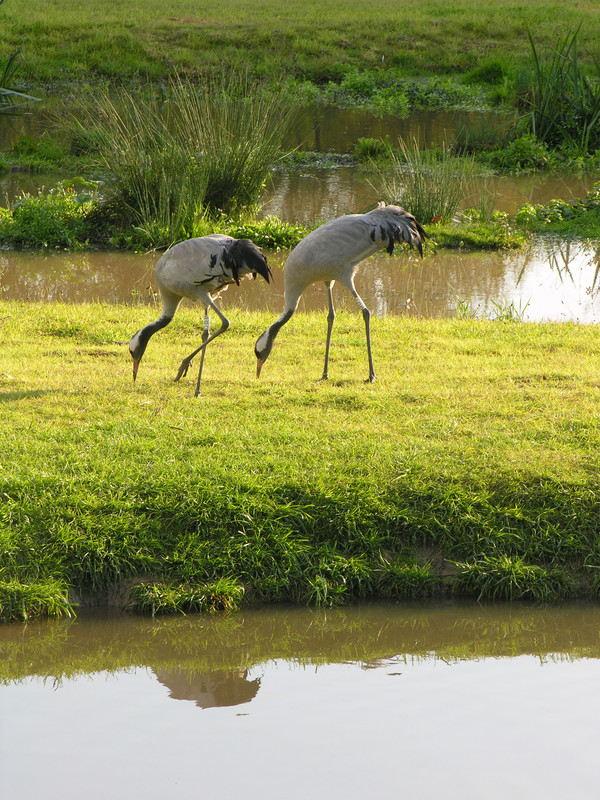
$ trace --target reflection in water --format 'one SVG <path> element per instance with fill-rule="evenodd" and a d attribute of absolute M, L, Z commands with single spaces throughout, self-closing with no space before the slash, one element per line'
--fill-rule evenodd
<path fill-rule="evenodd" d="M 458 660 L 523 655 L 600 658 L 600 607 L 582 604 L 543 608 L 521 604 L 510 606 L 450 604 L 414 607 L 389 604 L 376 604 L 328 610 L 262 608 L 228 615 L 190 615 L 185 617 L 148 619 L 117 612 L 82 610 L 76 620 L 54 620 L 25 625 L 16 624 L 0 626 L 0 683 L 35 675 L 55 680 L 89 672 L 123 670 L 133 665 L 150 667 L 175 698 L 215 700 L 206 705 L 221 705 L 218 698 L 239 696 L 239 702 L 248 702 L 258 691 L 260 682 L 248 679 L 248 670 L 268 661 L 282 659 L 306 664 L 345 663 L 376 664 L 394 658 Z"/>
<path fill-rule="evenodd" d="M 118 614 L 85 615 L 77 619 L 0 627 L 0 792 L 3 797 L 102 800 L 107 797 L 143 797 L 147 800 L 193 800 L 207 796 L 302 800 L 310 796 L 343 797 L 352 800 L 398 794 L 411 798 L 544 798 L 548 800 L 594 797 L 597 792 L 597 739 L 600 606 L 574 605 L 557 607 L 448 605 L 421 607 L 386 604 L 320 611 L 305 609 L 257 609 L 229 615 L 195 616 L 151 620 Z"/>
<path fill-rule="evenodd" d="M 542 239 L 525 252 L 484 253 L 441 252 L 422 261 L 413 255 L 401 253 L 390 259 L 386 254 L 373 257 L 360 269 L 356 282 L 359 292 L 375 316 L 408 315 L 427 317 L 451 317 L 456 315 L 458 306 L 468 301 L 471 313 L 492 318 L 500 306 L 511 304 L 524 312 L 523 319 L 530 321 L 577 321 L 583 323 L 597 323 L 600 318 L 599 278 L 600 246 L 587 242 L 569 242 Z M 157 303 L 153 272 L 157 254 L 89 253 L 34 254 L 5 251 L 0 257 L 0 298 L 10 300 L 83 302 L 89 301 Z M 285 258 L 284 253 L 273 253 L 268 257 L 275 275 L 272 285 L 246 280 L 240 288 L 231 287 L 220 299 L 223 307 L 270 311 L 278 314 L 283 306 L 283 277 L 281 271 Z M 299 311 L 318 310 L 325 312 L 327 302 L 323 284 L 316 284 L 304 293 L 299 306 Z M 357 306 L 351 295 L 340 287 L 336 287 L 338 303 L 354 310 Z"/>
<path fill-rule="evenodd" d="M 159 668 L 154 671 L 158 681 L 169 689 L 169 696 L 173 699 L 194 701 L 197 706 L 204 708 L 231 706 L 250 702 L 256 695 L 260 686 L 260 678 L 248 680 L 248 670 L 244 669 L 232 670 L 217 670 L 210 673 L 191 673 L 183 669 L 171 669 Z"/>

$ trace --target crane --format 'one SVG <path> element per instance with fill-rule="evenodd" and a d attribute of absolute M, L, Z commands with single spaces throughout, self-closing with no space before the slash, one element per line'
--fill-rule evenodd
<path fill-rule="evenodd" d="M 262 252 L 250 239 L 237 239 L 219 233 L 180 242 L 166 251 L 156 264 L 155 274 L 163 305 L 161 316 L 135 333 L 129 341 L 129 348 L 133 361 L 133 379 L 135 383 L 139 366 L 151 336 L 171 322 L 183 297 L 201 302 L 205 309 L 202 344 L 181 362 L 175 382 L 186 375 L 194 357 L 202 350 L 201 360 L 195 396 L 199 394 L 204 359 L 207 345 L 228 329 L 229 321 L 212 299 L 232 284 L 240 285 L 240 278 L 251 274 L 255 279 L 258 273 L 269 283 L 272 273 Z M 210 333 L 209 309 L 213 310 L 221 320 L 221 326 L 215 333 Z"/>
<path fill-rule="evenodd" d="M 339 217 L 315 229 L 299 242 L 289 255 L 284 268 L 284 310 L 277 320 L 258 338 L 255 347 L 258 378 L 264 363 L 271 352 L 276 336 L 282 327 L 292 316 L 296 310 L 301 296 L 310 285 L 318 281 L 324 281 L 328 291 L 329 312 L 324 365 L 322 380 L 327 380 L 331 337 L 335 315 L 332 291 L 334 283 L 338 281 L 352 292 L 362 310 L 365 326 L 369 368 L 368 382 L 373 382 L 375 378 L 371 347 L 370 324 L 370 313 L 354 286 L 354 279 L 359 265 L 364 259 L 385 247 L 388 253 L 392 255 L 395 242 L 405 242 L 417 248 L 422 256 L 422 248 L 426 235 L 422 227 L 411 214 L 398 206 L 380 203 L 378 207 L 364 214 L 352 214 Z"/>

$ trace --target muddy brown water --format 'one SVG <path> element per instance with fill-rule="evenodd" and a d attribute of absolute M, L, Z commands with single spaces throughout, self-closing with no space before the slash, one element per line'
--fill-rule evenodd
<path fill-rule="evenodd" d="M 468 306 L 468 313 L 490 317 L 509 306 L 526 320 L 597 322 L 599 316 L 597 274 L 600 258 L 598 244 L 539 241 L 524 253 L 439 253 L 421 262 L 402 254 L 397 258 L 376 257 L 363 266 L 356 284 L 368 307 L 377 315 L 410 314 L 425 316 L 453 316 Z M 33 301 L 90 301 L 155 303 L 153 269 L 158 255 L 110 253 L 24 253 L 0 250 L 0 298 Z M 288 143 L 291 147 L 337 153 L 349 152 L 360 136 L 417 138 L 431 145 L 452 141 L 464 115 L 446 112 L 416 112 L 403 119 L 389 115 L 378 118 L 359 110 L 317 106 L 302 113 Z M 352 165 L 326 169 L 304 168 L 289 172 L 275 171 L 264 195 L 262 215 L 274 214 L 285 220 L 311 224 L 344 214 L 367 211 L 379 199 L 363 170 Z M 584 196 L 598 176 L 562 177 L 537 175 L 495 179 L 473 184 L 473 196 L 464 203 L 474 205 L 481 190 L 495 197 L 494 207 L 512 214 L 525 202 L 544 203 L 553 198 L 571 199 Z M 283 302 L 283 278 L 277 269 L 274 286 L 266 287 L 262 281 L 244 282 L 242 289 L 232 288 L 222 296 L 222 306 L 280 312 Z M 21 118 L 0 121 L 0 145 L 6 147 L 21 134 L 35 138 L 49 125 L 45 112 L 48 101 Z M 53 176 L 33 176 L 13 172 L 0 180 L 0 198 L 11 199 L 22 191 L 35 192 L 42 185 L 47 188 L 56 182 Z M 323 287 L 317 286 L 305 293 L 300 310 L 324 308 Z M 354 301 L 341 290 L 337 301 L 354 309 Z M 270 259 L 275 266 L 283 265 L 283 254 L 271 254 Z M 478 113 L 472 112 L 469 119 L 476 124 Z"/>
<path fill-rule="evenodd" d="M 523 252 L 473 253 L 443 252 L 423 260 L 403 253 L 391 258 L 384 254 L 372 258 L 361 267 L 356 282 L 359 292 L 374 315 L 409 315 L 429 317 L 451 317 L 464 312 L 492 319 L 510 305 L 525 321 L 576 321 L 595 324 L 600 318 L 599 246 L 589 243 L 544 241 Z M 7 300 L 84 302 L 95 301 L 144 304 L 157 307 L 141 311 L 141 319 L 157 316 L 159 303 L 153 273 L 158 254 L 90 253 L 55 253 L 47 254 L 0 251 L 0 297 Z M 278 316 L 283 306 L 283 253 L 269 254 L 275 277 L 271 286 L 260 280 L 243 280 L 240 287 L 230 286 L 219 301 L 224 309 L 233 307 L 251 310 L 267 310 Z M 326 313 L 326 295 L 323 283 L 306 291 L 299 306 L 299 311 L 320 310 Z M 341 287 L 336 287 L 337 306 L 358 311 L 354 298 Z"/>
<path fill-rule="evenodd" d="M 596 796 L 600 661 L 600 608 L 583 604 L 548 608 L 516 604 L 510 607 L 460 605 L 414 606 L 379 604 L 324 611 L 301 609 L 256 609 L 237 614 L 150 619 L 96 611 L 75 620 L 0 626 L 0 795 L 7 798 L 199 798 L 208 796 L 262 798 L 344 797 L 350 799 L 393 795 L 414 798 L 590 798 Z"/>

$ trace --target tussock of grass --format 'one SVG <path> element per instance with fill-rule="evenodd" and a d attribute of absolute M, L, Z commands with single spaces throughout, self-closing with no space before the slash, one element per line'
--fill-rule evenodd
<path fill-rule="evenodd" d="M 156 583 L 142 583 L 134 585 L 131 590 L 128 608 L 151 614 L 182 613 L 196 611 L 202 612 L 231 610 L 239 606 L 244 593 L 244 588 L 234 581 L 223 578 L 214 583 L 194 587 L 187 585 L 168 585 Z"/>
<path fill-rule="evenodd" d="M 73 610 L 68 598 L 68 589 L 61 581 L 45 580 L 40 582 L 24 584 L 16 580 L 0 580 L 0 620 L 9 621 L 26 621 L 33 618 L 44 616 L 60 617 L 73 615 Z"/>
<path fill-rule="evenodd" d="M 368 386 L 363 324 L 361 315 L 340 311 L 334 330 L 329 382 L 320 382 L 326 322 L 323 314 L 296 314 L 281 334 L 259 381 L 255 377 L 254 341 L 273 318 L 228 308 L 232 326 L 207 352 L 201 397 L 193 399 L 194 369 L 180 384 L 172 381 L 181 358 L 197 345 L 202 327 L 199 309 L 181 308 L 173 324 L 152 339 L 134 386 L 125 340 L 155 314 L 152 309 L 102 305 L 34 305 L 0 302 L 0 400 L 4 423 L 0 431 L 0 581 L 24 585 L 59 583 L 78 597 L 100 597 L 116 587 L 142 583 L 136 603 L 154 612 L 200 606 L 205 590 L 228 581 L 244 589 L 243 602 L 260 601 L 335 604 L 358 598 L 433 596 L 457 586 L 467 595 L 556 597 L 593 594 L 593 578 L 600 561 L 597 531 L 600 437 L 597 411 L 600 401 L 595 328 L 570 324 L 525 324 L 513 321 L 384 319 L 372 320 L 376 382 Z M 241 603 L 239 592 L 226 589 L 221 603 Z"/>
<path fill-rule="evenodd" d="M 459 563 L 456 581 L 456 592 L 470 595 L 479 592 L 477 599 L 509 600 L 520 599 L 533 599 L 543 601 L 568 597 L 573 591 L 573 586 L 563 569 L 549 569 L 536 565 L 526 564 L 521 558 L 504 555 L 498 558 L 485 557 L 473 563 Z"/>

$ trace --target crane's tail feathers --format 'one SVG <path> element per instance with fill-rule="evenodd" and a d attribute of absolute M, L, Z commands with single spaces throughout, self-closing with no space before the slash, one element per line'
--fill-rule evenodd
<path fill-rule="evenodd" d="M 375 223 L 371 231 L 371 240 L 376 241 L 378 237 L 386 247 L 387 252 L 392 255 L 395 243 L 407 242 L 411 247 L 416 247 L 422 257 L 423 254 L 423 243 L 427 237 L 425 231 L 412 214 L 397 206 L 380 206 L 369 213 Z"/>
<path fill-rule="evenodd" d="M 227 251 L 224 258 L 225 266 L 229 268 L 237 285 L 239 285 L 240 274 L 244 274 L 248 272 L 261 275 L 269 284 L 272 274 L 271 270 L 264 255 L 254 242 L 249 239 L 234 240 Z"/>

